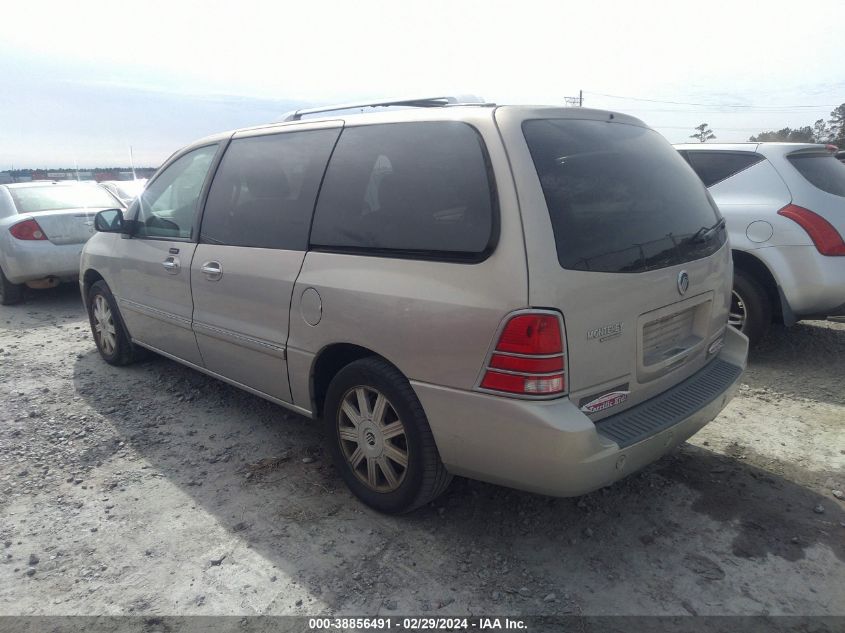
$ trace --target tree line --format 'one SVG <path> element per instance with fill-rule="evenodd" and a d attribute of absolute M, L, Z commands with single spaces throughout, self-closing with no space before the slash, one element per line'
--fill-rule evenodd
<path fill-rule="evenodd" d="M 818 119 L 814 124 L 796 128 L 785 127 L 779 130 L 766 131 L 750 137 L 749 142 L 790 142 L 813 143 L 831 143 L 845 149 L 845 102 L 831 111 L 829 119 Z M 717 138 L 706 122 L 695 128 L 695 132 L 690 137 L 702 142 Z"/>

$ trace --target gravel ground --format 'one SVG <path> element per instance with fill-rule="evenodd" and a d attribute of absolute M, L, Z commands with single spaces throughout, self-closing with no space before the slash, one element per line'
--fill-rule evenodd
<path fill-rule="evenodd" d="M 342 485 L 321 449 L 319 432 L 311 421 L 160 357 L 126 368 L 111 368 L 98 357 L 74 286 L 31 293 L 25 304 L 0 310 L 0 615 L 119 614 L 155 615 L 178 614 L 523 614 L 752 614 L 845 615 L 845 473 L 845 325 L 814 321 L 775 331 L 753 355 L 740 393 L 719 418 L 681 448 L 640 473 L 601 491 L 576 499 L 552 499 L 458 478 L 438 502 L 402 518 L 382 516 L 359 504 Z"/>

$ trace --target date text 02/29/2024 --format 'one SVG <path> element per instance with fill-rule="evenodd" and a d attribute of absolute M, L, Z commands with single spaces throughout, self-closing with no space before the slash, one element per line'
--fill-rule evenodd
<path fill-rule="evenodd" d="M 443 617 L 439 618 L 425 617 L 405 617 L 401 618 L 381 617 L 351 617 L 347 618 L 309 618 L 308 625 L 310 630 L 392 630 L 445 630 L 449 631 L 462 630 L 527 630 L 527 625 L 523 620 L 518 619 L 491 617 L 457 618 Z"/>

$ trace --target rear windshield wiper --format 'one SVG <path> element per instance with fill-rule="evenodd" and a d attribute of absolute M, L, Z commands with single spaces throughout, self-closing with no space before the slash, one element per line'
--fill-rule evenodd
<path fill-rule="evenodd" d="M 704 242 L 713 234 L 724 227 L 726 222 L 725 218 L 722 217 L 713 225 L 709 227 L 702 227 L 695 232 L 688 240 L 688 242 L 693 243 Z"/>

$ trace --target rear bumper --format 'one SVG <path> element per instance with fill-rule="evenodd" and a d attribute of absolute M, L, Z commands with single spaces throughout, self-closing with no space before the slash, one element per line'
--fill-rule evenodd
<path fill-rule="evenodd" d="M 595 424 L 568 399 L 542 402 L 512 399 L 412 382 L 425 410 L 444 464 L 451 473 L 511 487 L 561 497 L 581 495 L 605 486 L 647 465 L 690 437 L 715 417 L 734 395 L 746 363 L 748 343 L 742 334 L 728 327 L 723 349 L 707 366 L 671 390 L 624 412 Z M 634 418 L 637 414 L 652 428 L 645 433 L 614 434 L 610 432 L 615 418 Z M 684 385 L 705 395 L 677 416 L 677 402 L 661 403 Z M 713 380 L 713 363 L 729 364 L 735 371 L 724 373 L 719 384 L 704 384 Z"/>
<path fill-rule="evenodd" d="M 23 283 L 53 276 L 65 281 L 75 280 L 79 277 L 80 256 L 84 243 L 77 244 L 57 245 L 47 241 L 12 241 L 9 250 L 5 255 L 4 271 L 8 279 L 14 283 Z"/>
<path fill-rule="evenodd" d="M 796 318 L 816 316 L 833 316 L 842 313 L 845 302 L 845 257 L 822 256 L 813 245 L 805 246 L 782 246 L 757 249 L 753 254 L 761 259 L 774 274 L 789 309 Z"/>

